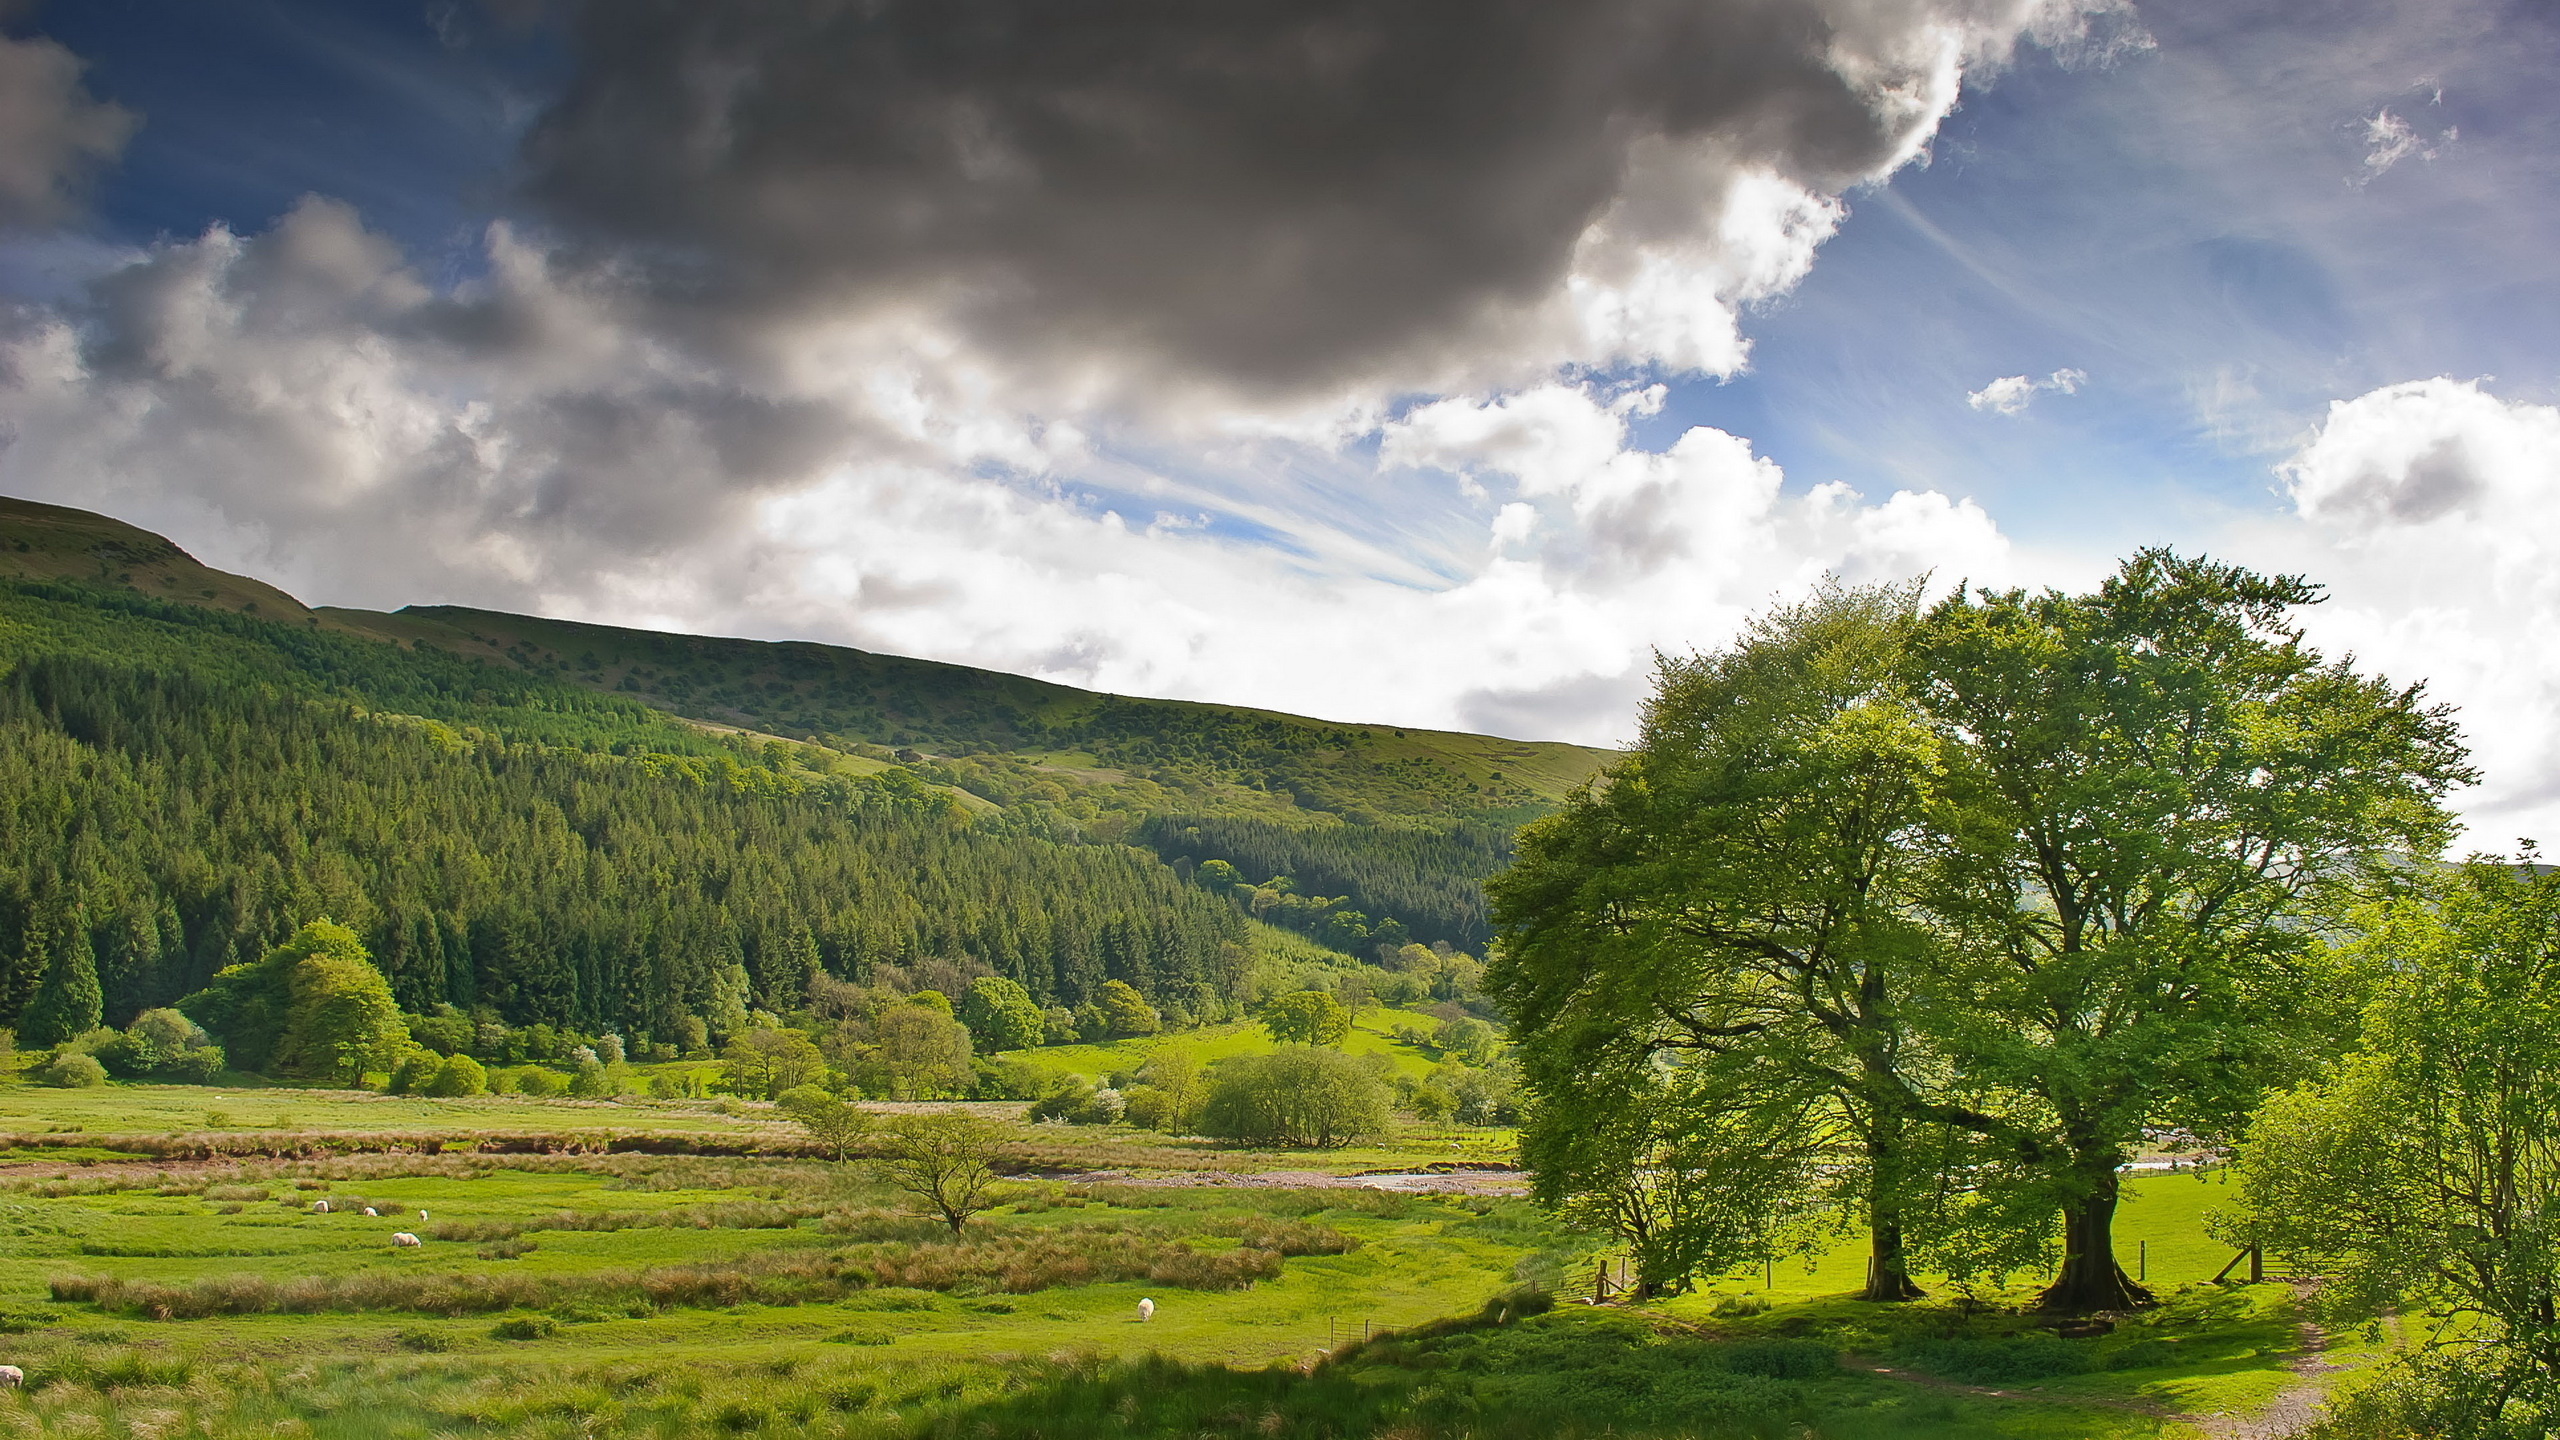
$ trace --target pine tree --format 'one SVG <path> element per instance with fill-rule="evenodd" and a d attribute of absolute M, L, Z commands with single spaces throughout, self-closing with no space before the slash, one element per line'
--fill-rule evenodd
<path fill-rule="evenodd" d="M 93 947 L 85 924 L 75 915 L 65 917 L 55 926 L 45 975 L 18 1024 L 19 1037 L 28 1045 L 56 1046 L 98 1027 L 102 1016 L 102 999 Z"/>

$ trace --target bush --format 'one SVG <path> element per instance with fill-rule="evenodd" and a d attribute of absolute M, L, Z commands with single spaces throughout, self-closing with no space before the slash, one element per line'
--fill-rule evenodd
<path fill-rule="evenodd" d="M 161 1071 L 165 1077 L 189 1084 L 210 1084 L 218 1081 L 228 1068 L 225 1053 L 220 1046 L 208 1044 L 190 1049 L 173 1058 Z"/>
<path fill-rule="evenodd" d="M 389 1075 L 385 1088 L 387 1093 L 402 1096 L 422 1093 L 442 1065 L 442 1057 L 432 1050 L 418 1049 L 404 1055 Z"/>
<path fill-rule="evenodd" d="M 212 1045 L 205 1031 L 175 1009 L 161 1008 L 143 1012 L 126 1032 L 101 1029 L 81 1038 L 76 1047 L 94 1054 L 111 1076 L 122 1079 L 162 1079 L 201 1083 L 218 1077 L 225 1066 L 222 1048 Z"/>
<path fill-rule="evenodd" d="M 1026 1112 L 1026 1119 L 1033 1123 L 1060 1121 L 1073 1124 L 1109 1124 L 1119 1119 L 1124 1112 L 1124 1104 L 1119 1092 L 1107 1088 L 1097 1089 L 1078 1077 L 1071 1076 L 1061 1081 Z"/>
<path fill-rule="evenodd" d="M 1385 1130 L 1387 1123 L 1387 1087 L 1363 1064 L 1337 1052 L 1315 1047 L 1290 1046 L 1265 1054 L 1233 1057 L 1215 1070 L 1201 1116 L 1202 1134 L 1252 1143 L 1331 1148 Z"/>
<path fill-rule="evenodd" d="M 561 1093 L 566 1083 L 562 1077 L 540 1067 L 526 1066 L 514 1072 L 517 1092 L 529 1096 L 549 1096 Z"/>
<path fill-rule="evenodd" d="M 488 1075 L 484 1068 L 469 1055 L 458 1052 L 439 1063 L 433 1075 L 426 1080 L 420 1093 L 436 1097 L 457 1097 L 483 1094 L 488 1090 Z"/>
<path fill-rule="evenodd" d="M 67 1050 L 34 1073 L 41 1084 L 63 1089 L 90 1088 L 106 1085 L 108 1077 L 105 1068 L 93 1055 Z"/>
<path fill-rule="evenodd" d="M 597 1099 L 612 1097 L 615 1089 L 608 1071 L 599 1058 L 590 1054 L 579 1060 L 568 1087 L 571 1095 L 581 1098 Z"/>
<path fill-rule="evenodd" d="M 549 1337 L 559 1329 L 558 1321 L 547 1315 L 510 1317 L 499 1322 L 489 1332 L 494 1338 L 506 1340 L 534 1340 Z"/>

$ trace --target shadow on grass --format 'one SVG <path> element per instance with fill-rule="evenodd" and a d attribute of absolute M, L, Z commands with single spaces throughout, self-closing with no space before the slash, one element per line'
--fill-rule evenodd
<path fill-rule="evenodd" d="M 1081 1360 L 1020 1374 L 1004 1394 L 955 1403 L 904 1431 L 918 1440 L 958 1440 L 989 1435 L 1055 1440 L 1108 1434 L 1141 1440 L 1204 1435 L 1254 1435 L 1313 1440 L 1317 1437 L 1390 1436 L 1418 1440 L 1562 1440 L 1590 1436 L 1683 1436 L 1709 1440 L 1883 1439 L 1887 1437 L 2151 1433 L 2134 1417 L 2108 1416 L 2091 1428 L 2056 1430 L 2036 1415 L 2053 1407 L 2006 1404 L 1913 1389 L 1842 1371 L 1837 1352 L 1820 1340 L 1779 1338 L 1714 1339 L 1669 1331 L 1638 1315 L 1580 1308 L 1520 1317 L 1498 1300 L 1480 1315 L 1362 1341 L 1311 1367 L 1247 1371 L 1150 1357 L 1127 1361 Z"/>

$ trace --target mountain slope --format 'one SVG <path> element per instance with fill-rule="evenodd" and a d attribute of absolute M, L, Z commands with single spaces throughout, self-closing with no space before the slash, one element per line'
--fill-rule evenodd
<path fill-rule="evenodd" d="M 304 606 L 279 589 L 203 566 L 160 536 L 87 512 L 0 498 L 0 671 L 49 654 L 188 676 L 218 689 L 257 686 L 364 712 L 416 717 L 466 748 L 483 742 L 750 767 L 818 787 L 852 785 L 865 796 L 932 796 L 1009 834 L 1070 844 L 1126 842 L 1149 847 L 1181 877 L 1206 860 L 1225 859 L 1252 885 L 1283 877 L 1290 902 L 1268 916 L 1356 956 L 1382 944 L 1442 940 L 1473 950 L 1485 939 L 1480 881 L 1505 859 L 1510 827 L 1551 808 L 1609 758 L 1607 751 L 1448 732 L 1336 723 L 1241 707 L 1114 696 L 1007 674 L 825 645 L 685 636 L 436 605 L 388 613 Z"/>

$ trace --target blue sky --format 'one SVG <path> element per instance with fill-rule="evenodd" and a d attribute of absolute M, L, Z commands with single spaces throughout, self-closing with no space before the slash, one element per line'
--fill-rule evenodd
<path fill-rule="evenodd" d="M 1613 0 L 1554 17 L 1461 5 L 1234 6 L 1230 31 L 1134 3 L 1093 6 L 1066 32 L 1023 3 L 886 7 L 869 27 L 823 22 L 816 8 L 57 0 L 13 12 L 4 59 L 32 102 L 0 125 L 1 491 L 105 507 L 325 603 L 472 602 L 686 628 L 835 640 L 1142 692 L 1604 742 L 1626 732 L 1652 650 L 1716 644 L 1747 612 L 1828 572 L 2077 584 L 2138 544 L 2167 543 L 2310 572 L 2337 592 L 2319 634 L 2464 706 L 2493 779 L 2467 802 L 2489 833 L 2560 816 L 2560 754 L 2539 738 L 2560 678 L 2522 655 L 2549 619 L 2560 289 L 2560 19 L 2527 3 L 2204 3 L 2200 0 Z"/>

